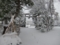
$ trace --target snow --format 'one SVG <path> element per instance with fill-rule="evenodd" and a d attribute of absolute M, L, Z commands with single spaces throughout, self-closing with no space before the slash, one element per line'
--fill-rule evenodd
<path fill-rule="evenodd" d="M 7 33 L 1 36 L 0 39 L 0 45 L 21 45 L 20 42 L 21 44 L 21 40 L 19 36 L 18 37 L 16 32 L 12 32 L 14 33 Z"/>
<path fill-rule="evenodd" d="M 35 28 L 21 28 L 21 35 L 20 36 L 23 43 L 21 44 L 24 45 L 60 45 L 60 27 L 54 27 L 53 30 L 50 31 L 45 33 L 41 33 L 40 30 L 36 30 Z"/>
<path fill-rule="evenodd" d="M 24 14 L 30 13 L 31 9 L 30 9 L 26 6 L 21 6 L 24 8 L 22 10 Z"/>
<path fill-rule="evenodd" d="M 19 36 L 16 35 L 16 32 L 7 34 L 6 32 L 6 34 L 1 36 L 0 39 L 0 45 L 7 45 L 13 43 L 11 44 L 16 45 L 18 43 L 19 44 L 21 42 L 23 43 L 20 45 L 60 45 L 60 27 L 56 26 L 58 27 L 54 27 L 53 30 L 49 31 L 50 32 L 41 33 L 40 30 L 36 30 L 35 28 L 22 28 L 21 26 L 21 32 Z M 21 38 L 21 39 L 20 40 L 20 38 Z M 22 40 L 23 41 L 21 41 L 21 40 Z"/>
<path fill-rule="evenodd" d="M 32 18 L 30 18 L 26 17 L 26 27 L 29 28 L 35 28 Z"/>
<path fill-rule="evenodd" d="M 53 28 L 51 31 L 43 33 L 40 32 L 40 30 L 36 30 L 35 28 L 31 28 L 35 26 L 26 25 L 30 28 L 21 28 L 21 32 L 19 36 L 17 36 L 16 32 L 11 33 L 7 33 L 3 35 L 0 35 L 0 45 L 60 45 L 60 27 L 58 27 L 58 26 Z M 58 1 L 54 3 L 54 5 L 56 10 L 55 11 L 59 13 L 59 18 L 60 16 L 60 5 L 59 7 L 60 1 L 59 3 Z M 26 12 L 30 13 L 29 12 L 28 10 L 24 11 L 23 9 L 24 13 L 28 13 Z M 19 43 L 24 42 L 21 44 Z M 31 22 L 31 19 L 30 20 Z M 21 38 L 21 39 L 20 40 L 20 38 Z M 21 42 L 21 40 L 22 40 L 22 41 Z"/>
<path fill-rule="evenodd" d="M 28 28 L 35 28 L 35 26 L 27 25 L 25 26 Z"/>

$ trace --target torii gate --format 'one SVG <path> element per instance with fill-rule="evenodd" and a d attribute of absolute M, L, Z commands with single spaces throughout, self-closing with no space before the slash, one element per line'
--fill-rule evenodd
<path fill-rule="evenodd" d="M 31 25 L 31 29 L 33 27 L 35 27 L 33 22 L 32 17 L 33 15 L 29 13 L 24 14 L 25 16 L 26 23 L 26 27 L 30 28 Z M 31 22 L 31 23 L 30 24 L 30 22 Z"/>

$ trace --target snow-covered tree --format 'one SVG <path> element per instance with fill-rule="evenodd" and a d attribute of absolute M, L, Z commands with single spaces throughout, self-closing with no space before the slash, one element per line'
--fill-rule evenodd
<path fill-rule="evenodd" d="M 58 12 L 55 12 L 54 18 L 55 24 L 56 25 L 58 25 L 59 17 Z"/>
<path fill-rule="evenodd" d="M 55 12 L 55 20 L 58 20 L 58 12 Z"/>
<path fill-rule="evenodd" d="M 0 38 L 0 43 L 1 43 L 1 45 L 20 45 L 21 42 L 20 37 L 18 36 L 18 33 L 20 29 L 17 30 L 16 28 L 17 28 L 17 25 L 16 25 L 17 23 L 15 22 L 16 19 L 18 21 L 17 19 L 19 18 L 17 18 L 19 14 L 20 15 L 20 19 L 22 15 L 21 15 L 21 12 L 20 11 L 22 8 L 21 8 L 21 4 L 20 3 L 21 0 L 0 0 L 1 2 L 0 2 L 0 13 L 2 14 L 0 15 L 1 17 L 4 17 L 6 14 L 12 14 L 12 15 L 8 15 L 11 16 L 11 19 L 5 32 L 4 35 L 2 35 L 2 38 Z M 30 5 L 31 2 L 29 4 Z M 8 43 L 7 41 L 9 41 Z M 26 2 L 23 2 L 26 3 Z M 30 0 L 30 1 L 32 1 Z M 11 32 L 9 33 L 9 32 Z M 28 3 L 27 4 L 28 4 Z M 2 16 L 3 15 L 3 16 Z M 19 27 L 20 28 L 20 27 Z M 12 38 L 11 37 L 12 37 Z M 4 40 L 5 40 L 5 41 Z M 4 41 L 4 42 L 3 41 Z M 6 42 L 7 42 L 7 43 Z"/>
<path fill-rule="evenodd" d="M 19 16 L 20 14 L 20 19 L 22 17 L 21 10 L 22 9 L 21 4 L 22 2 L 26 4 L 27 6 L 27 4 L 31 6 L 32 6 L 33 2 L 30 0 L 26 1 L 26 0 L 21 1 L 23 0 L 7 0 L 3 1 L 5 0 L 0 0 L 0 17 L 2 17 L 3 18 L 6 14 L 9 15 L 10 18 L 11 14 L 15 14 L 15 18 Z M 29 3 L 29 1 L 30 1 L 30 2 Z M 23 4 L 22 3 L 22 5 L 23 5 Z M 4 20 L 5 20 L 5 19 L 4 18 Z"/>
<path fill-rule="evenodd" d="M 49 0 L 48 8 L 48 12 L 49 10 L 51 17 L 53 15 L 55 11 L 54 6 L 54 0 Z"/>
<path fill-rule="evenodd" d="M 53 12 L 54 10 L 52 10 L 53 9 L 53 7 L 51 8 L 52 4 L 51 5 L 47 5 L 47 8 L 45 7 L 45 4 L 46 4 L 45 0 L 38 0 L 38 1 L 36 1 L 35 5 L 33 6 L 32 11 L 31 11 L 33 15 L 32 19 L 33 19 L 34 22 L 35 23 L 36 28 L 40 28 L 41 29 L 42 28 L 45 31 L 46 28 L 46 31 L 53 29 L 51 28 L 53 23 L 53 20 L 51 16 L 51 14 L 53 14 L 54 12 Z M 50 4 L 52 0 L 48 1 L 48 4 Z M 40 18 L 42 18 L 43 20 L 41 21 L 41 19 Z M 40 25 L 41 22 L 43 23 Z M 51 9 L 50 8 L 51 8 Z M 53 13 L 52 12 L 53 12 Z M 40 17 L 39 16 L 40 16 Z M 38 17 L 39 17 L 39 18 Z M 40 26 L 39 25 L 40 25 Z"/>
<path fill-rule="evenodd" d="M 35 24 L 36 28 L 37 26 L 37 16 L 39 16 L 39 15 L 44 13 L 45 9 L 45 4 L 44 0 L 38 0 L 37 2 L 36 0 L 36 4 L 35 2 L 31 12 L 33 15 L 33 20 Z"/>

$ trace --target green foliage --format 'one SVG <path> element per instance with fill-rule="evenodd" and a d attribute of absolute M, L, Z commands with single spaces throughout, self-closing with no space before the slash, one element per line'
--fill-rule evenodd
<path fill-rule="evenodd" d="M 33 0 L 21 0 L 22 3 L 26 5 L 28 4 L 29 6 L 33 6 L 35 4 L 31 1 Z"/>
<path fill-rule="evenodd" d="M 29 6 L 32 6 L 33 5 L 33 2 L 31 0 L 0 0 L 0 9 L 1 11 L 0 11 L 0 17 L 3 17 L 5 14 L 8 14 L 14 7 L 15 9 L 21 10 L 19 9 L 21 6 L 18 6 L 18 5 L 20 5 L 20 2 L 22 2 L 22 3 L 27 5 L 28 4 Z M 18 12 L 19 13 L 18 11 L 16 10 L 16 14 Z M 19 2 L 19 1 L 21 1 Z M 17 6 L 17 7 L 16 7 Z"/>
<path fill-rule="evenodd" d="M 0 9 L 1 9 L 0 13 L 0 17 L 5 17 L 3 16 L 11 11 L 11 8 L 12 10 L 14 6 L 11 5 L 15 3 L 11 2 L 14 0 L 0 0 Z"/>

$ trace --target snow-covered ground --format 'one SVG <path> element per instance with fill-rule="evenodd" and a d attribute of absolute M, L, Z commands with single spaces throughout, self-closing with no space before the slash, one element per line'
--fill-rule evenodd
<path fill-rule="evenodd" d="M 20 36 L 22 41 L 22 45 L 60 45 L 60 27 L 54 27 L 52 31 L 51 29 L 51 31 L 46 33 L 42 33 L 38 30 L 37 30 L 34 28 L 21 28 L 21 32 Z"/>
<path fill-rule="evenodd" d="M 14 33 L 7 33 L 1 36 L 0 37 L 0 45 L 21 45 L 21 40 L 19 36 L 18 36 L 16 32 L 12 32 Z"/>
<path fill-rule="evenodd" d="M 19 36 L 21 39 L 22 40 L 22 44 L 21 45 L 60 45 L 60 27 L 54 27 L 53 30 L 49 31 L 50 32 L 42 33 L 40 32 L 40 30 L 37 30 L 35 28 L 23 28 L 21 27 L 21 32 Z M 8 36 L 8 38 L 6 37 L 4 39 L 2 39 L 0 34 L 0 39 L 4 40 L 2 43 L 6 40 L 6 41 L 9 40 L 8 42 L 9 43 L 9 41 L 13 42 L 13 43 L 16 43 L 14 41 L 16 41 L 16 40 L 14 40 L 14 39 L 16 39 L 16 37 L 14 39 L 12 37 L 14 37 L 14 36 L 10 37 Z M 13 41 L 11 41 L 11 39 L 13 39 Z M 1 42 L 0 42 L 0 45 L 1 45 Z M 10 40 L 8 38 L 10 38 Z M 2 37 L 4 37 L 2 36 Z M 9 34 L 8 34 L 9 35 Z M 6 38 L 7 38 L 7 39 Z M 1 40 L 0 40 L 1 41 Z M 6 42 L 7 43 L 7 42 Z M 10 44 L 11 44 L 11 43 Z"/>

